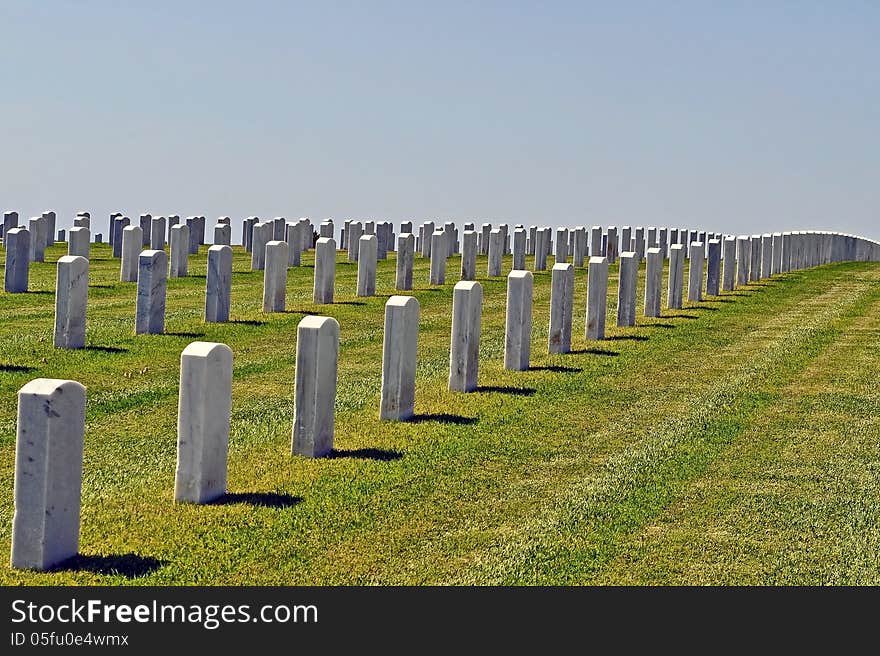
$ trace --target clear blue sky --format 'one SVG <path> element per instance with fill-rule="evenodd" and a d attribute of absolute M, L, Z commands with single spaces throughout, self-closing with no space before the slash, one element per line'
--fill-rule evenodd
<path fill-rule="evenodd" d="M 301 217 L 468 220 L 553 225 L 672 225 L 745 233 L 792 228 L 837 229 L 880 238 L 880 2 L 430 2 L 117 2 L 90 0 L 0 0 L 0 209 L 18 209 L 24 218 L 54 207 L 64 228 L 78 209 L 89 209 L 103 233 L 109 212 L 170 214 L 232 217 L 236 236 L 246 215 Z"/>

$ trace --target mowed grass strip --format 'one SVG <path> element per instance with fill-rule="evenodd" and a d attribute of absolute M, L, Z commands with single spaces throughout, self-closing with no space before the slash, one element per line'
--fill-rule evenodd
<path fill-rule="evenodd" d="M 576 274 L 573 354 L 546 356 L 550 273 L 536 272 L 531 372 L 513 373 L 502 369 L 506 279 L 485 280 L 479 393 L 457 395 L 446 391 L 452 284 L 458 277 L 459 258 L 449 258 L 445 287 L 428 287 L 428 262 L 417 257 L 414 279 L 421 309 L 415 422 L 393 424 L 377 420 L 384 302 L 394 292 L 394 255 L 380 264 L 376 298 L 355 298 L 356 267 L 339 254 L 335 305 L 312 305 L 312 258 L 289 271 L 287 314 L 261 314 L 262 274 L 248 271 L 249 255 L 235 248 L 232 323 L 203 324 L 205 252 L 190 257 L 190 278 L 169 281 L 166 336 L 133 336 L 135 285 L 118 283 L 118 265 L 101 245 L 93 249 L 87 340 L 92 348 L 76 353 L 51 348 L 54 264 L 63 246 L 48 249 L 47 264 L 33 264 L 30 295 L 0 295 L 0 479 L 7 492 L 0 509 L 0 549 L 8 553 L 11 527 L 16 390 L 35 377 L 76 378 L 88 387 L 81 560 L 48 575 L 2 569 L 1 582 L 37 584 L 285 584 L 693 582 L 876 582 L 876 543 L 857 530 L 877 518 L 877 385 L 865 385 L 861 373 L 877 365 L 864 331 L 876 330 L 880 301 L 877 264 L 840 264 L 774 278 L 625 329 L 615 329 L 616 266 L 609 281 L 609 341 L 583 340 L 587 272 Z M 176 439 L 177 380 L 180 350 L 195 339 L 228 343 L 235 353 L 228 498 L 208 507 L 172 503 Z M 297 322 L 308 313 L 335 316 L 341 327 L 335 458 L 310 461 L 289 455 Z M 749 506 L 753 491 L 724 483 L 733 469 L 764 479 L 766 446 L 788 440 L 793 421 L 800 433 L 788 467 L 816 468 L 822 474 L 781 488 L 776 522 L 724 521 L 725 535 L 706 550 L 700 530 L 723 507 Z M 798 388 L 829 376 L 828 393 L 798 400 Z M 821 499 L 840 499 L 836 523 L 821 523 Z M 858 444 L 841 428 L 846 411 L 859 416 Z M 838 448 L 840 469 L 822 469 L 821 454 Z M 841 476 L 857 456 L 862 468 L 859 476 Z M 844 506 L 859 511 L 843 531 Z M 840 398 L 837 414 L 815 409 Z M 486 258 L 478 258 L 478 278 L 485 276 Z M 753 545 L 752 559 L 741 557 L 746 544 Z M 797 421 L 807 408 L 813 422 Z"/>

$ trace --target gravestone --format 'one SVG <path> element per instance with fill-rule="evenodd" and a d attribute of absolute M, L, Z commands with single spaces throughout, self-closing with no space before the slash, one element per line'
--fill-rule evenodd
<path fill-rule="evenodd" d="M 688 293 L 688 302 L 698 302 L 703 300 L 703 272 L 705 260 L 705 247 L 703 243 L 698 241 L 691 243 L 690 247 Z"/>
<path fill-rule="evenodd" d="M 772 274 L 772 244 L 773 238 L 772 234 L 763 234 L 761 237 L 761 278 L 769 278 Z"/>
<path fill-rule="evenodd" d="M 585 334 L 587 340 L 603 340 L 605 336 L 606 313 L 608 284 L 608 258 L 596 256 L 590 258 L 588 262 L 588 287 Z"/>
<path fill-rule="evenodd" d="M 409 232 L 398 234 L 397 241 L 397 252 L 396 269 L 395 288 L 401 291 L 412 290 L 412 275 L 414 259 L 415 237 Z"/>
<path fill-rule="evenodd" d="M 602 248 L 602 230 L 601 226 L 592 226 L 590 233 L 590 255 L 593 257 L 604 257 L 605 255 L 604 251 Z"/>
<path fill-rule="evenodd" d="M 639 263 L 638 254 L 628 250 L 620 255 L 618 297 L 617 327 L 634 327 L 636 319 L 636 299 Z"/>
<path fill-rule="evenodd" d="M 462 235 L 462 252 L 460 276 L 461 280 L 474 280 L 476 277 L 476 268 L 477 246 L 478 236 L 476 232 L 472 230 L 465 230 Z"/>
<path fill-rule="evenodd" d="M 55 303 L 54 348 L 79 349 L 85 347 L 86 327 L 86 316 L 89 270 L 89 260 L 79 256 L 62 256 L 57 263 Z"/>
<path fill-rule="evenodd" d="M 477 390 L 480 332 L 482 301 L 482 288 L 479 282 L 471 281 L 461 281 L 453 288 L 453 299 L 450 356 L 450 367 L 448 385 L 450 391 L 470 392 Z"/>
<path fill-rule="evenodd" d="M 317 304 L 331 304 L 334 300 L 335 274 L 336 268 L 336 244 L 332 238 L 319 238 L 316 243 L 315 264 L 313 291 L 313 302 Z"/>
<path fill-rule="evenodd" d="M 286 304 L 288 245 L 285 241 L 271 240 L 266 245 L 262 309 L 264 313 L 284 312 Z"/>
<path fill-rule="evenodd" d="M 120 265 L 120 282 L 136 282 L 138 273 L 138 258 L 142 248 L 143 237 L 142 230 L 139 226 L 129 226 L 123 229 L 122 240 L 122 245 Z"/>
<path fill-rule="evenodd" d="M 721 242 L 717 239 L 713 239 L 708 242 L 708 250 L 706 260 L 706 294 L 710 296 L 715 296 L 719 295 L 720 287 L 721 259 Z"/>
<path fill-rule="evenodd" d="M 750 257 L 749 280 L 750 282 L 759 280 L 761 276 L 761 235 L 752 235 L 750 239 Z"/>
<path fill-rule="evenodd" d="M 350 231 L 347 235 L 348 243 L 348 251 L 347 256 L 349 262 L 357 262 L 360 245 L 360 239 L 363 234 L 362 229 L 362 224 L 357 221 L 353 221 L 349 227 Z"/>
<path fill-rule="evenodd" d="M 31 262 L 44 262 L 45 240 L 43 235 L 44 225 L 44 219 L 41 217 L 34 217 L 29 220 L 29 233 L 30 237 L 29 244 L 29 258 Z"/>
<path fill-rule="evenodd" d="M 251 240 L 251 271 L 263 270 L 265 266 L 265 246 L 270 241 L 274 235 L 274 224 L 270 223 L 258 223 L 253 228 Z"/>
<path fill-rule="evenodd" d="M 732 236 L 723 238 L 723 264 L 722 291 L 733 291 L 736 278 L 736 239 Z"/>
<path fill-rule="evenodd" d="M 513 233 L 513 246 L 512 250 L 513 256 L 513 261 L 512 266 L 513 270 L 526 270 L 526 231 L 521 228 L 516 228 Z"/>
<path fill-rule="evenodd" d="M 206 286 L 205 321 L 209 323 L 229 321 L 231 295 L 232 259 L 233 254 L 230 245 L 214 245 L 208 248 L 208 256 Z"/>
<path fill-rule="evenodd" d="M 646 250 L 645 305 L 644 313 L 646 317 L 657 318 L 661 317 L 661 305 L 663 262 L 662 249 L 658 248 L 650 248 Z"/>
<path fill-rule="evenodd" d="M 377 238 L 375 234 L 368 234 L 361 237 L 359 241 L 358 269 L 357 280 L 357 296 L 364 297 L 375 295 L 376 289 L 377 255 Z"/>
<path fill-rule="evenodd" d="M 487 273 L 488 277 L 496 277 L 501 275 L 502 266 L 503 246 L 502 240 L 503 234 L 500 229 L 495 229 L 490 232 L 489 239 L 489 245 L 487 267 Z"/>
<path fill-rule="evenodd" d="M 339 323 L 331 317 L 307 316 L 298 323 L 297 334 L 295 376 L 295 401 L 291 448 L 293 454 L 314 458 L 329 455 L 333 448 L 334 430 L 334 410 L 336 395 L 339 337 Z"/>
<path fill-rule="evenodd" d="M 18 416 L 15 455 L 14 502 L 11 543 L 11 567 L 15 569 L 47 570 L 77 554 L 79 549 L 80 514 L 86 395 L 86 388 L 76 381 L 40 378 L 27 383 L 18 391 Z"/>
<path fill-rule="evenodd" d="M 743 286 L 748 284 L 750 276 L 749 272 L 751 257 L 750 249 L 751 243 L 748 236 L 738 236 L 736 242 L 737 278 L 736 282 L 737 286 Z"/>
<path fill-rule="evenodd" d="M 538 229 L 536 233 L 536 238 L 534 259 L 534 271 L 542 271 L 546 270 L 547 259 L 546 232 L 542 229 Z"/>
<path fill-rule="evenodd" d="M 141 229 L 141 237 L 142 239 L 141 248 L 151 248 L 152 232 L 152 216 L 149 214 L 141 214 L 139 217 L 139 226 Z"/>
<path fill-rule="evenodd" d="M 560 263 L 553 266 L 551 276 L 550 317 L 549 326 L 548 351 L 552 354 L 562 354 L 571 352 L 574 282 L 574 265 L 567 263 Z"/>
<path fill-rule="evenodd" d="M 187 276 L 189 247 L 190 238 L 189 233 L 190 227 L 185 224 L 178 224 L 172 227 L 170 245 L 170 277 L 174 278 Z"/>
<path fill-rule="evenodd" d="M 518 371 L 525 371 L 529 369 L 533 295 L 533 276 L 531 272 L 524 270 L 512 270 L 507 277 L 507 295 L 504 369 Z"/>
<path fill-rule="evenodd" d="M 166 218 L 162 216 L 152 218 L 149 227 L 149 240 L 148 244 L 150 249 L 155 250 L 162 250 L 165 248 Z"/>
<path fill-rule="evenodd" d="M 682 309 L 684 274 L 684 246 L 680 244 L 676 244 L 670 247 L 669 269 L 667 303 L 667 309 Z"/>
<path fill-rule="evenodd" d="M 419 310 L 419 302 L 415 297 L 394 295 L 390 297 L 385 306 L 380 412 L 380 419 L 400 421 L 414 417 L 414 406 Z M 413 235 L 408 235 L 410 243 L 414 241 Z"/>
<path fill-rule="evenodd" d="M 431 236 L 430 274 L 429 283 L 432 285 L 441 285 L 445 284 L 446 255 L 445 238 L 445 232 L 438 228 Z"/>
<path fill-rule="evenodd" d="M 583 267 L 587 254 L 587 245 L 586 230 L 583 226 L 579 226 L 574 229 L 573 252 L 573 263 L 575 267 L 579 268 Z"/>
<path fill-rule="evenodd" d="M 557 228 L 556 235 L 555 263 L 566 263 L 568 259 L 568 229 L 559 227 L 561 228 Z"/>
<path fill-rule="evenodd" d="M 165 307 L 167 278 L 167 258 L 164 251 L 156 250 L 146 250 L 139 255 L 139 268 L 137 284 L 136 334 L 160 334 L 164 332 Z"/>
<path fill-rule="evenodd" d="M 176 502 L 203 504 L 218 499 L 226 493 L 228 444 L 230 427 L 233 353 L 229 347 L 222 343 L 192 342 L 181 353 L 177 433 L 177 460 L 175 474 L 174 498 Z M 217 248 L 231 250 L 229 246 L 221 245 L 209 249 Z"/>
<path fill-rule="evenodd" d="M 31 235 L 28 229 L 15 227 L 4 233 L 5 258 L 4 281 L 4 290 L 9 293 L 25 293 L 28 289 L 28 285 L 30 258 L 30 241 Z"/>
<path fill-rule="evenodd" d="M 214 228 L 213 245 L 231 245 L 231 225 L 227 224 L 221 224 L 217 223 Z"/>

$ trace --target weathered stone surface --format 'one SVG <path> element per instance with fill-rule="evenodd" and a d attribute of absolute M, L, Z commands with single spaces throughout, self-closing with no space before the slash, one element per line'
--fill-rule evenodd
<path fill-rule="evenodd" d="M 229 245 L 213 245 L 208 250 L 208 257 L 206 283 L 205 321 L 210 323 L 217 322 L 227 322 L 229 318 L 231 300 L 232 250 Z"/>
<path fill-rule="evenodd" d="M 138 273 L 138 258 L 143 246 L 143 230 L 138 226 L 129 226 L 123 229 L 122 238 L 122 246 L 120 264 L 120 282 L 136 282 Z"/>
<path fill-rule="evenodd" d="M 471 392 L 477 389 L 480 331 L 482 304 L 482 286 L 476 281 L 461 281 L 455 285 L 453 292 L 453 311 L 450 352 L 450 367 L 448 387 L 451 391 Z"/>
<path fill-rule="evenodd" d="M 403 291 L 412 289 L 412 281 L 415 247 L 415 236 L 408 232 L 402 233 L 397 237 L 397 251 L 396 270 L 395 289 Z M 464 256 L 462 260 L 464 267 Z"/>
<path fill-rule="evenodd" d="M 188 260 L 190 237 L 189 233 L 190 227 L 185 224 L 178 224 L 171 228 L 170 253 L 170 278 L 186 277 L 188 270 Z"/>
<path fill-rule="evenodd" d="M 152 215 L 144 213 L 139 216 L 138 225 L 141 230 L 141 248 L 150 248 L 150 244 L 152 235 Z"/>
<path fill-rule="evenodd" d="M 335 274 L 336 268 L 336 244 L 332 238 L 319 238 L 316 243 L 315 265 L 313 291 L 313 302 L 317 304 L 331 304 L 334 300 Z"/>
<path fill-rule="evenodd" d="M 45 243 L 46 247 L 54 245 L 55 240 L 54 238 L 56 227 L 56 212 L 52 210 L 42 212 L 42 218 L 44 219 L 46 232 L 45 239 Z"/>
<path fill-rule="evenodd" d="M 571 352 L 572 321 L 573 317 L 574 272 L 573 263 L 558 263 L 552 268 L 551 279 L 550 314 L 548 343 L 548 351 L 552 354 L 562 354 Z"/>
<path fill-rule="evenodd" d="M 640 262 L 644 257 L 646 244 L 645 239 L 645 228 L 640 226 L 635 228 L 634 235 L 633 252 L 635 252 L 638 259 Z"/>
<path fill-rule="evenodd" d="M 19 390 L 14 483 L 14 514 L 12 524 L 11 566 L 15 569 L 46 570 L 77 554 L 79 549 L 80 516 L 86 392 L 85 387 L 76 381 L 40 378 L 29 382 Z"/>
<path fill-rule="evenodd" d="M 684 246 L 680 244 L 675 244 L 670 247 L 667 305 L 668 309 L 681 309 L 683 297 L 684 271 Z"/>
<path fill-rule="evenodd" d="M 201 504 L 213 501 L 226 493 L 228 443 L 230 426 L 233 354 L 229 347 L 222 343 L 193 342 L 184 349 L 181 355 L 177 434 L 177 459 L 175 477 L 175 501 Z M 224 245 L 210 247 L 231 250 Z"/>
<path fill-rule="evenodd" d="M 170 244 L 173 227 L 180 224 L 180 219 L 178 215 L 169 215 L 167 218 L 167 243 Z"/>
<path fill-rule="evenodd" d="M 415 297 L 394 295 L 390 297 L 385 306 L 380 413 L 380 419 L 393 420 L 404 420 L 414 417 L 415 384 L 419 313 L 419 302 Z M 413 235 L 408 235 L 412 243 Z"/>
<path fill-rule="evenodd" d="M 264 313 L 284 312 L 286 305 L 287 268 L 288 254 L 288 246 L 286 242 L 278 240 L 271 240 L 266 245 L 262 309 Z"/>
<path fill-rule="evenodd" d="M 165 309 L 167 277 L 167 258 L 164 251 L 154 250 L 146 250 L 139 255 L 139 268 L 137 286 L 136 334 L 160 334 L 164 332 Z"/>
<path fill-rule="evenodd" d="M 371 296 L 375 295 L 376 289 L 377 249 L 377 239 L 375 234 L 368 234 L 361 237 L 359 241 L 358 269 L 357 282 L 357 296 L 362 297 Z"/>
<path fill-rule="evenodd" d="M 605 331 L 608 281 L 608 263 L 606 257 L 591 257 L 588 263 L 588 286 L 585 337 L 589 340 L 603 340 L 605 336 Z"/>
<path fill-rule="evenodd" d="M 242 244 L 244 247 L 246 252 L 252 252 L 252 244 L 253 228 L 258 221 L 256 217 L 248 217 L 243 221 L 242 230 Z"/>
<path fill-rule="evenodd" d="M 523 270 L 513 270 L 508 274 L 506 314 L 505 347 L 504 365 L 505 369 L 517 371 L 524 371 L 529 369 L 533 292 L 533 276 L 531 272 Z"/>
<path fill-rule="evenodd" d="M 3 215 L 3 231 L 2 233 L 4 237 L 12 230 L 19 227 L 19 216 L 18 212 L 12 211 L 6 211 Z"/>
<path fill-rule="evenodd" d="M 479 239 L 479 250 L 481 255 L 488 255 L 489 249 L 489 240 L 492 227 L 490 223 L 482 223 Z"/>
<path fill-rule="evenodd" d="M 339 323 L 331 317 L 307 316 L 298 323 L 297 336 L 295 378 L 295 402 L 292 435 L 292 453 L 309 457 L 320 457 L 329 455 L 333 448 L 334 432 L 334 410 L 336 394 L 339 340 Z"/>
<path fill-rule="evenodd" d="M 664 261 L 668 256 L 669 234 L 669 229 L 666 227 L 661 227 L 658 232 L 658 247 L 661 252 L 661 257 Z"/>
<path fill-rule="evenodd" d="M 691 242 L 689 253 L 690 253 L 688 291 L 688 302 L 698 302 L 703 300 L 703 273 L 705 261 L 705 248 L 703 242 Z"/>
<path fill-rule="evenodd" d="M 639 263 L 638 254 L 631 251 L 627 251 L 620 254 L 618 297 L 617 327 L 624 327 L 634 326 L 636 319 L 636 299 Z"/>
<path fill-rule="evenodd" d="M 11 228 L 8 232 L 4 232 L 5 261 L 4 278 L 4 290 L 9 293 L 25 293 L 28 289 L 28 285 L 30 258 L 30 231 L 25 228 Z"/>
<path fill-rule="evenodd" d="M 657 318 L 661 316 L 662 281 L 664 259 L 662 253 L 662 248 L 648 248 L 646 254 L 645 297 L 644 305 L 645 305 L 644 313 L 646 317 Z"/>

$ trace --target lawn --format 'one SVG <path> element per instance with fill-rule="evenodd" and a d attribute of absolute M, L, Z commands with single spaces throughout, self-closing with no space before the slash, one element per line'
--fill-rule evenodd
<path fill-rule="evenodd" d="M 415 421 L 394 424 L 378 420 L 384 302 L 394 292 L 394 254 L 379 265 L 377 297 L 355 298 L 356 267 L 339 254 L 334 305 L 312 305 L 313 252 L 304 253 L 303 266 L 289 270 L 286 314 L 261 313 L 262 272 L 249 272 L 249 255 L 235 246 L 231 323 L 203 324 L 206 248 L 189 258 L 189 278 L 169 280 L 165 335 L 134 336 L 136 284 L 118 282 L 119 266 L 106 245 L 92 245 L 86 350 L 65 351 L 52 348 L 55 266 L 66 245 L 49 247 L 45 264 L 32 264 L 30 294 L 0 294 L 0 553 L 10 553 L 17 390 L 33 377 L 70 378 L 87 385 L 87 402 L 80 556 L 48 574 L 0 568 L 1 584 L 243 585 L 263 584 L 880 584 L 880 264 L 848 262 L 777 276 L 625 328 L 615 328 L 617 267 L 610 268 L 607 341 L 584 340 L 587 270 L 576 270 L 572 354 L 547 355 L 550 272 L 536 273 L 530 372 L 503 370 L 505 278 L 485 279 L 486 258 L 477 258 L 484 290 L 478 393 L 447 392 L 452 285 L 458 278 L 459 258 L 449 258 L 445 287 L 428 286 L 428 261 L 416 256 L 413 280 L 421 308 Z M 235 357 L 229 459 L 229 494 L 219 503 L 201 506 L 173 503 L 179 352 L 195 339 L 229 344 Z M 341 325 L 334 457 L 312 460 L 290 455 L 296 326 L 307 313 L 334 316 Z M 644 263 L 639 288 L 639 316 L 642 312 Z"/>

